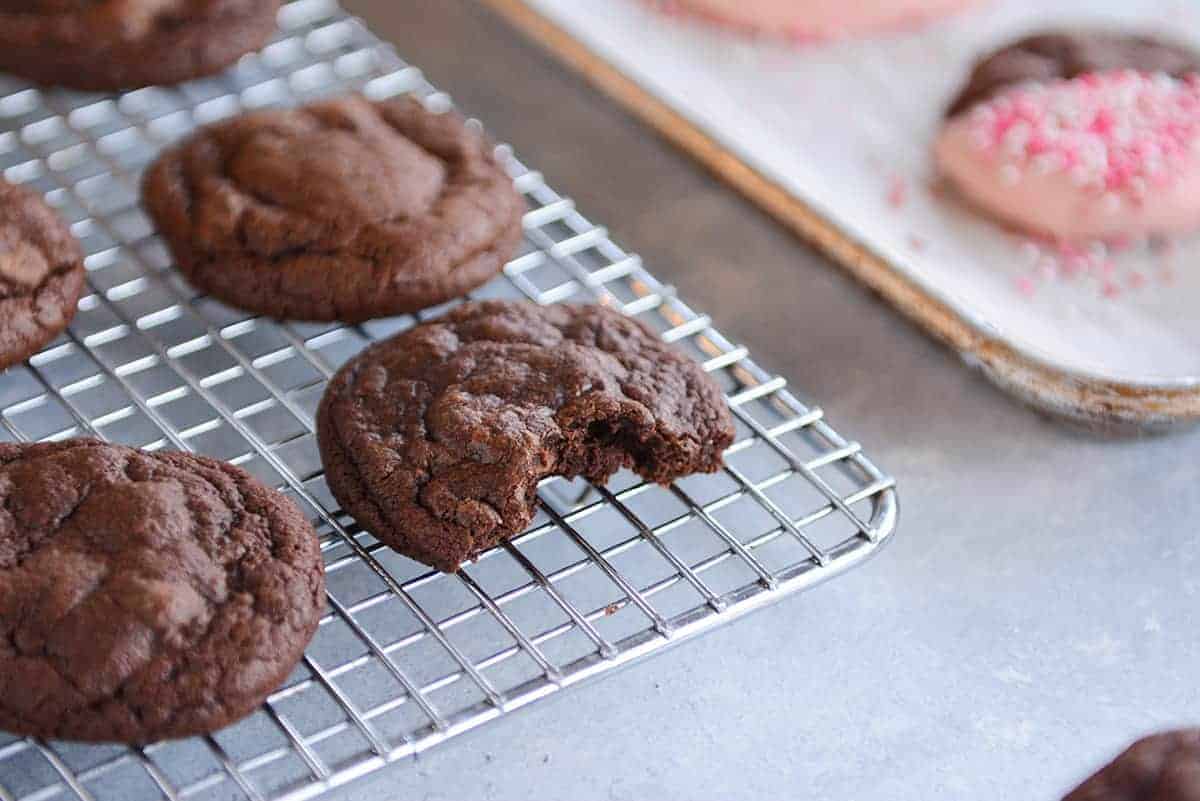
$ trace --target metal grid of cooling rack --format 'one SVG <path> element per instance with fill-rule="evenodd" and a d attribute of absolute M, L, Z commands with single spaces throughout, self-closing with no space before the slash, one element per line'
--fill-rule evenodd
<path fill-rule="evenodd" d="M 386 550 L 339 511 L 323 483 L 312 418 L 327 378 L 366 343 L 415 324 L 411 316 L 353 326 L 280 323 L 247 315 L 198 294 L 171 271 L 168 255 L 138 207 L 138 177 L 162 146 L 201 124 L 254 107 L 293 104 L 356 88 L 376 97 L 412 92 L 436 108 L 450 101 L 332 0 L 298 0 L 283 7 L 277 40 L 218 78 L 112 96 L 43 91 L 0 76 L 0 168 L 6 178 L 42 190 L 84 243 L 90 289 L 69 332 L 30 361 L 0 376 L 0 440 L 40 440 L 87 434 L 141 447 L 188 449 L 238 463 L 301 503 L 318 526 L 329 581 L 328 610 L 301 666 L 255 715 L 210 737 L 131 749 L 0 737 L 0 801 L 199 799 L 308 799 L 539 699 L 837 575 L 873 554 L 895 530 L 894 483 L 812 409 L 693 311 L 505 148 L 500 153 L 529 204 L 524 249 L 477 297 L 525 297 L 541 303 L 593 299 L 639 317 L 699 360 L 724 388 L 740 429 L 723 472 L 658 488 L 623 472 L 602 488 L 553 478 L 540 487 L 538 515 L 527 532 L 449 577 Z"/>

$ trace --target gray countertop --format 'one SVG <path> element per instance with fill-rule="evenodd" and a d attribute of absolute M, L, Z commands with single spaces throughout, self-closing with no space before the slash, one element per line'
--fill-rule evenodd
<path fill-rule="evenodd" d="M 1200 499 L 1200 433 L 1141 440 L 1099 440 L 1044 419 L 1004 396 L 866 291 L 470 0 L 355 0 L 347 4 L 523 156 L 691 302 L 819 405 L 899 480 L 902 513 L 899 537 L 879 558 L 848 576 L 622 672 L 532 707 L 341 791 L 343 799 L 598 798 L 1054 799 L 1136 736 L 1162 727 L 1200 722 L 1200 540 L 1194 526 Z"/>

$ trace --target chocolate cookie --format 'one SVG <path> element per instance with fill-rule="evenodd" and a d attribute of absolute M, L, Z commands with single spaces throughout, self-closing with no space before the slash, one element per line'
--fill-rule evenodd
<path fill-rule="evenodd" d="M 1076 78 L 1084 74 L 1129 69 L 1152 73 L 1165 73 L 1178 78 L 1200 71 L 1200 53 L 1184 46 L 1144 36 L 1101 31 L 1076 31 L 1072 32 L 1048 32 L 1024 38 L 989 55 L 977 64 L 966 84 L 948 109 L 947 116 L 953 116 L 1018 84 Z"/>
<path fill-rule="evenodd" d="M 79 246 L 66 225 L 45 203 L 42 198 L 29 190 L 0 181 L 0 369 L 25 360 L 61 333 L 73 319 L 85 282 L 85 275 Z"/>
<path fill-rule="evenodd" d="M 248 714 L 289 675 L 315 631 L 323 608 L 323 567 L 315 532 L 295 504 L 234 466 L 182 453 L 148 453 L 92 440 L 72 440 L 50 444 L 0 444 L 0 727 L 19 734 L 90 741 L 146 742 L 210 732 Z"/>
<path fill-rule="evenodd" d="M 280 0 L 0 0 L 0 68 L 38 82 L 87 90 L 106 91 L 156 84 L 171 84 L 220 71 L 246 53 L 260 48 L 275 29 Z"/>
<path fill-rule="evenodd" d="M 274 317 L 354 322 L 413 311 L 460 296 L 494 276 L 520 243 L 524 204 L 507 174 L 493 158 L 491 144 L 456 114 L 433 114 L 411 98 L 371 102 L 356 95 L 298 109 L 249 114 L 206 129 L 162 157 L 146 175 L 143 201 L 172 248 L 179 267 L 195 285 L 235 306 Z"/>
<path fill-rule="evenodd" d="M 691 473 L 716 471 L 735 435 L 731 416 L 717 384 L 693 361 L 674 351 L 640 323 L 597 305 L 541 307 L 521 302 L 472 302 L 369 348 L 342 368 L 328 387 L 318 413 L 318 437 L 328 485 L 345 509 L 380 540 L 404 554 L 450 573 L 465 561 L 522 531 L 533 517 L 537 483 L 547 476 L 581 476 L 601 484 L 623 465 L 660 484 Z"/>
<path fill-rule="evenodd" d="M 1111 763 L 1066 796 L 1065 801 L 1197 801 L 1200 797 L 1200 728 L 1163 733 L 1140 740 L 1119 756 Z"/>

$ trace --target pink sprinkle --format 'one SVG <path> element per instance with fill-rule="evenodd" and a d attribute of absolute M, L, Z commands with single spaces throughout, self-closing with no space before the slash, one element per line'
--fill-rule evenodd
<path fill-rule="evenodd" d="M 927 240 L 915 234 L 910 234 L 908 238 L 908 242 L 911 248 L 916 251 L 921 252 L 925 250 L 928 244 Z"/>
<path fill-rule="evenodd" d="M 1086 272 L 1091 265 L 1091 261 L 1087 253 L 1079 249 L 1072 246 L 1064 246 L 1061 250 L 1061 264 L 1063 272 L 1067 277 L 1074 277 Z"/>
<path fill-rule="evenodd" d="M 971 139 L 1019 177 L 1035 169 L 1068 174 L 1085 188 L 1096 193 L 1112 192 L 1137 201 L 1156 188 L 1169 184 L 1200 151 L 1200 74 L 1178 79 L 1167 75 L 1125 71 L 1086 74 L 1074 79 L 1018 87 L 976 107 L 971 116 Z"/>
<path fill-rule="evenodd" d="M 1096 113 L 1091 123 L 1088 127 L 1088 130 L 1101 136 L 1110 136 L 1116 124 L 1116 116 L 1112 110 L 1108 108 L 1101 108 Z"/>
<path fill-rule="evenodd" d="M 1157 284 L 1170 285 L 1176 281 L 1177 275 L 1172 256 L 1177 246 L 1175 240 L 1165 238 L 1130 240 L 1118 242 L 1099 240 L 1085 242 L 1032 238 L 1020 242 L 1019 251 L 1027 266 L 1027 273 L 1013 280 L 1017 291 L 1025 296 L 1043 284 L 1074 280 L 1083 287 L 1096 288 L 1105 297 L 1110 299 Z M 1132 265 L 1122 265 L 1114 253 L 1122 248 L 1137 248 L 1156 257 L 1156 264 L 1150 271 L 1140 270 Z"/>
<path fill-rule="evenodd" d="M 901 176 L 896 175 L 891 178 L 887 195 L 887 204 L 894 209 L 900 209 L 906 204 L 908 190 L 907 181 Z"/>

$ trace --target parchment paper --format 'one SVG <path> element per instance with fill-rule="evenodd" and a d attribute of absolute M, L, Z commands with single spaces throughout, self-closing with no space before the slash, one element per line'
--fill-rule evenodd
<path fill-rule="evenodd" d="M 1065 276 L 1058 254 L 1047 264 L 1049 250 L 981 218 L 936 184 L 929 151 L 946 106 L 977 56 L 1030 30 L 1057 25 L 1107 25 L 1160 33 L 1195 44 L 1200 37 L 1200 3 L 1193 0 L 1092 0 L 1088 2 L 1002 2 L 922 29 L 863 40 L 798 46 L 751 38 L 700 23 L 667 17 L 635 0 L 526 0 L 534 8 L 687 117 L 747 163 L 772 178 L 966 318 L 1042 363 L 1082 376 L 1157 387 L 1200 385 L 1200 235 L 1176 240 L 1168 250 L 1140 243 L 1109 255 L 1113 266 L 1104 278 L 1092 269 Z"/>

